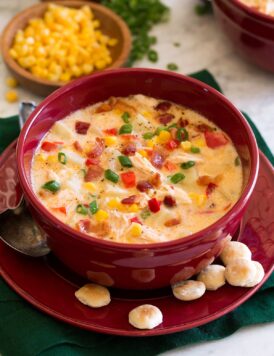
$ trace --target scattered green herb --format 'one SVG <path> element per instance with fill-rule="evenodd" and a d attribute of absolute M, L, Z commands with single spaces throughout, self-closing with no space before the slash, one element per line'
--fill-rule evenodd
<path fill-rule="evenodd" d="M 181 173 L 177 173 L 173 175 L 172 175 L 170 179 L 170 181 L 174 184 L 176 184 L 183 180 L 186 177 Z"/>
<path fill-rule="evenodd" d="M 174 63 L 171 63 L 167 64 L 167 69 L 171 71 L 175 71 L 178 70 L 178 65 Z"/>
<path fill-rule="evenodd" d="M 152 62 L 157 62 L 158 60 L 158 53 L 154 50 L 149 50 L 148 55 L 148 59 Z"/>
<path fill-rule="evenodd" d="M 122 118 L 125 123 L 129 123 L 130 114 L 128 112 L 124 112 L 122 115 Z"/>
<path fill-rule="evenodd" d="M 58 155 L 58 160 L 61 164 L 65 165 L 67 162 L 67 157 L 65 153 L 61 152 L 59 152 Z"/>
<path fill-rule="evenodd" d="M 198 147 L 192 146 L 190 150 L 192 151 L 190 152 L 197 154 L 195 153 L 200 153 L 200 148 Z"/>
<path fill-rule="evenodd" d="M 155 134 L 151 132 L 148 132 L 143 134 L 143 138 L 146 140 L 153 138 Z"/>
<path fill-rule="evenodd" d="M 194 166 L 195 166 L 195 161 L 187 161 L 189 162 L 185 162 L 181 164 L 181 168 L 184 169 L 188 169 Z"/>
<path fill-rule="evenodd" d="M 92 215 L 96 213 L 98 210 L 98 205 L 96 200 L 92 201 L 89 205 L 89 208 Z"/>
<path fill-rule="evenodd" d="M 126 125 L 122 125 L 119 131 L 120 136 L 122 134 L 129 134 L 131 133 L 133 128 L 131 124 L 124 124 Z"/>
<path fill-rule="evenodd" d="M 140 214 L 141 218 L 144 220 L 148 218 L 151 214 L 151 213 L 148 208 L 145 208 L 145 210 L 144 208 Z"/>
<path fill-rule="evenodd" d="M 79 204 L 78 206 L 77 204 L 76 211 L 78 214 L 87 215 L 88 213 L 88 211 L 87 206 L 86 208 L 83 204 Z"/>
<path fill-rule="evenodd" d="M 235 166 L 240 166 L 241 162 L 240 157 L 238 156 L 236 157 L 234 162 Z"/>
<path fill-rule="evenodd" d="M 202 0 L 202 2 L 201 4 L 197 4 L 194 8 L 195 11 L 198 16 L 201 16 L 212 13 L 212 7 L 211 3 L 207 0 Z"/>

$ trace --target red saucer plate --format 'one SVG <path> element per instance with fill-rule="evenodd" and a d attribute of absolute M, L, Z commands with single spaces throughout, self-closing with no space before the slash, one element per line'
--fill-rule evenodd
<path fill-rule="evenodd" d="M 262 282 L 256 287 L 249 289 L 232 287 L 227 285 L 214 292 L 208 292 L 200 299 L 190 302 L 181 302 L 173 297 L 170 290 L 144 292 L 112 291 L 112 302 L 108 306 L 98 309 L 92 309 L 81 304 L 76 299 L 73 292 L 86 282 L 79 279 L 61 265 L 52 255 L 42 259 L 29 258 L 15 252 L 0 242 L 0 271 L 3 278 L 16 292 L 33 305 L 42 311 L 60 320 L 81 328 L 103 333 L 127 336 L 149 336 L 173 333 L 185 330 L 205 324 L 218 318 L 238 307 L 255 293 L 270 275 L 273 270 L 274 260 L 274 206 L 273 202 L 274 188 L 274 170 L 264 155 L 260 152 L 260 168 L 258 182 L 240 228 L 237 239 L 247 244 L 253 253 L 253 259 L 259 261 L 263 266 L 266 273 Z M 164 319 L 163 323 L 153 330 L 136 330 L 128 322 L 128 314 L 131 309 L 141 304 L 155 304 L 163 313 Z M 11 153 L 15 149 L 10 146 Z"/>

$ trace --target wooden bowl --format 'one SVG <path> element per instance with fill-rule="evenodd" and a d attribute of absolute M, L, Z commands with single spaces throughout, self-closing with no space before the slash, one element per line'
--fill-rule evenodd
<path fill-rule="evenodd" d="M 9 51 L 12 45 L 15 35 L 19 29 L 24 29 L 27 25 L 29 20 L 36 17 L 42 17 L 48 7 L 48 3 L 41 3 L 28 8 L 14 16 L 5 28 L 2 34 L 1 43 L 1 49 L 4 61 L 7 66 L 14 76 L 22 86 L 35 93 L 43 96 L 47 95 L 58 88 L 66 84 L 65 82 L 55 82 L 40 78 L 35 76 L 30 72 L 23 68 L 10 56 Z M 125 22 L 117 15 L 112 11 L 101 5 L 84 1 L 64 0 L 59 2 L 54 2 L 61 5 L 75 8 L 79 8 L 85 5 L 91 8 L 95 16 L 101 22 L 100 30 L 105 34 L 111 37 L 119 39 L 117 45 L 109 48 L 113 62 L 104 69 L 120 68 L 124 65 L 128 57 L 131 47 L 131 34 Z"/>

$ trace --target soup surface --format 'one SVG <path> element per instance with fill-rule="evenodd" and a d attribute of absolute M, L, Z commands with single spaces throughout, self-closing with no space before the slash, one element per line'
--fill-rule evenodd
<path fill-rule="evenodd" d="M 274 16 L 274 0 L 238 0 L 241 2 L 246 5 L 251 7 L 257 10 L 258 11 L 271 16 Z"/>
<path fill-rule="evenodd" d="M 168 241 L 192 234 L 210 225 L 230 210 L 241 194 L 243 177 L 241 163 L 236 150 L 229 137 L 211 122 L 196 112 L 173 103 L 139 95 L 135 95 L 124 98 L 112 98 L 108 100 L 75 112 L 54 124 L 41 141 L 34 156 L 32 166 L 32 177 L 33 189 L 44 206 L 61 221 L 77 230 L 102 239 L 125 243 L 147 243 Z"/>

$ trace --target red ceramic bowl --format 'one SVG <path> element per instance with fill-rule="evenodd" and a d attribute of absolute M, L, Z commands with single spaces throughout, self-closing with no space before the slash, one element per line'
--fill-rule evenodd
<path fill-rule="evenodd" d="M 238 51 L 247 59 L 257 65 L 267 70 L 274 71 L 274 17 L 263 14 L 241 3 L 237 0 L 214 0 L 213 3 L 214 13 L 221 27 Z"/>
<path fill-rule="evenodd" d="M 70 269 L 88 279 L 109 286 L 130 289 L 152 289 L 164 287 L 180 280 L 189 278 L 210 263 L 220 252 L 225 241 L 226 234 L 234 234 L 238 227 L 246 206 L 253 190 L 257 178 L 258 164 L 258 150 L 254 136 L 248 124 L 240 112 L 221 94 L 207 85 L 194 79 L 166 71 L 146 69 L 123 69 L 119 70 L 107 71 L 77 80 L 56 91 L 44 100 L 30 116 L 21 133 L 18 142 L 17 158 L 20 182 L 34 218 L 37 222 L 48 235 L 48 243 L 54 254 Z M 201 113 L 221 127 L 224 131 L 228 133 L 236 146 L 243 163 L 245 181 L 242 195 L 238 202 L 225 216 L 209 227 L 190 236 L 170 242 L 150 244 L 121 244 L 94 238 L 79 232 L 62 223 L 46 210 L 37 198 L 32 188 L 30 173 L 33 154 L 39 142 L 55 121 L 59 120 L 76 110 L 109 98 L 111 96 L 126 96 L 140 93 L 146 95 L 168 100 L 191 108 Z"/>

